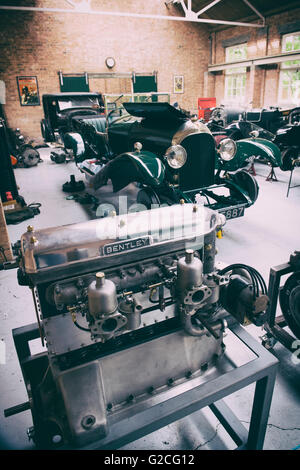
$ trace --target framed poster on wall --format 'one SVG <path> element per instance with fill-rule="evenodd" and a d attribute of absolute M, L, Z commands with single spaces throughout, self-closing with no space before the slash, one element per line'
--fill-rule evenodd
<path fill-rule="evenodd" d="M 36 106 L 40 105 L 40 100 L 38 87 L 37 76 L 17 76 L 17 83 L 20 102 L 21 106 Z"/>
<path fill-rule="evenodd" d="M 175 75 L 173 81 L 174 94 L 175 93 L 183 93 L 184 91 L 184 76 L 182 75 Z"/>

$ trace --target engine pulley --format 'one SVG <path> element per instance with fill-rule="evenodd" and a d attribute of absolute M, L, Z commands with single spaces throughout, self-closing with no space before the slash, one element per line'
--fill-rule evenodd
<path fill-rule="evenodd" d="M 296 272 L 289 277 L 280 291 L 280 295 L 279 297 L 281 309 L 284 317 L 288 325 L 297 338 L 300 339 L 300 272 Z"/>

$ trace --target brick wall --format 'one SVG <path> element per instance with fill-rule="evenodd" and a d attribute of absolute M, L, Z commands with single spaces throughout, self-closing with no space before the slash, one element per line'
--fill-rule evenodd
<path fill-rule="evenodd" d="M 171 102 L 177 101 L 186 109 L 197 110 L 197 98 L 204 95 L 204 73 L 207 69 L 209 57 L 209 36 L 206 26 L 184 22 L 111 16 L 66 13 L 1 11 L 0 16 L 0 79 L 5 82 L 7 91 L 5 108 L 9 126 L 20 127 L 22 132 L 33 137 L 40 137 L 40 120 L 43 114 L 41 106 L 20 107 L 16 79 L 18 75 L 37 75 L 40 97 L 45 93 L 59 92 L 58 70 L 64 73 L 96 72 L 101 73 L 109 72 L 104 61 L 107 56 L 114 56 L 116 63 L 113 72 L 129 72 L 134 71 L 138 73 L 158 71 L 158 91 L 173 92 L 173 75 L 184 75 L 184 94 L 172 94 Z M 172 14 L 172 8 L 168 10 L 161 0 L 124 1 L 120 0 L 108 1 L 93 0 L 91 4 L 93 9 L 123 11 L 154 14 Z M 131 91 L 128 80 L 94 80 L 90 81 L 90 90 L 111 93 Z M 35 6 L 71 8 L 68 2 L 42 1 L 35 1 Z M 30 5 L 32 2 L 23 1 L 18 4 Z"/>
<path fill-rule="evenodd" d="M 225 63 L 225 50 L 222 43 L 226 40 L 248 34 L 251 36 L 247 42 L 248 46 L 248 58 L 252 59 L 268 55 L 273 55 L 281 53 L 281 36 L 278 30 L 278 26 L 293 23 L 300 20 L 300 8 L 266 18 L 267 31 L 256 28 L 234 27 L 213 34 L 213 64 Z M 281 68 L 272 66 L 263 69 L 256 67 L 254 77 L 254 84 L 251 84 L 250 75 L 250 70 L 247 71 L 246 88 L 246 95 L 245 104 L 252 102 L 253 107 L 269 106 L 270 105 L 275 106 L 279 104 L 277 101 L 278 97 L 279 73 Z M 214 79 L 214 87 L 211 91 L 217 97 L 217 104 L 224 102 L 224 73 L 217 73 Z"/>

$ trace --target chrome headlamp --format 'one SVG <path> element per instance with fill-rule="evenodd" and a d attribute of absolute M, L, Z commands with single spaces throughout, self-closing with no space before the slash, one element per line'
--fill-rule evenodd
<path fill-rule="evenodd" d="M 220 142 L 219 154 L 224 161 L 229 161 L 233 159 L 236 153 L 237 149 L 235 141 L 229 138 L 226 138 Z"/>
<path fill-rule="evenodd" d="M 165 156 L 170 167 L 174 169 L 180 169 L 186 162 L 187 158 L 187 154 L 185 149 L 180 145 L 173 145 L 167 149 Z"/>

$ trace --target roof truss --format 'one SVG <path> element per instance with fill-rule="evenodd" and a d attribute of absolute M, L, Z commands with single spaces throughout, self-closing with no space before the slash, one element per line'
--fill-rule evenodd
<path fill-rule="evenodd" d="M 173 0 L 165 1 L 166 8 L 168 9 L 170 4 L 181 4 L 183 11 L 183 15 L 157 15 L 144 13 L 130 12 L 103 11 L 95 10 L 91 8 L 90 0 L 81 0 L 77 2 L 76 0 L 64 0 L 71 8 L 58 8 L 32 7 L 4 5 L 0 5 L 0 10 L 11 11 L 32 11 L 54 13 L 66 13 L 99 15 L 108 16 L 131 17 L 146 19 L 151 19 L 175 21 L 182 21 L 198 23 L 221 24 L 235 26 L 255 27 L 258 28 L 265 26 L 265 19 L 248 0 L 239 0 L 245 3 L 259 16 L 259 23 L 252 23 L 223 20 L 218 20 L 207 18 L 200 18 L 201 15 L 223 0 L 214 0 L 200 10 L 196 12 L 193 9 L 193 0 Z"/>

